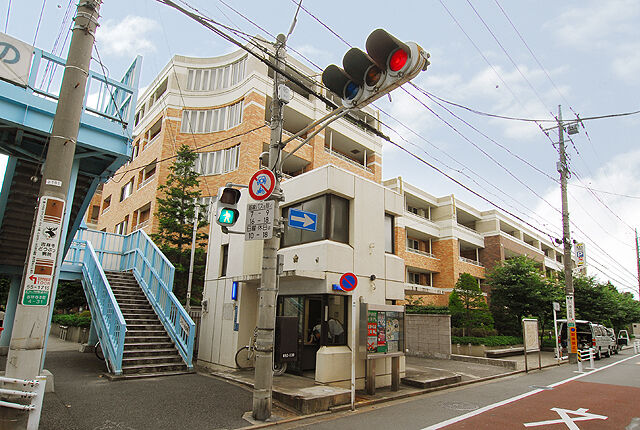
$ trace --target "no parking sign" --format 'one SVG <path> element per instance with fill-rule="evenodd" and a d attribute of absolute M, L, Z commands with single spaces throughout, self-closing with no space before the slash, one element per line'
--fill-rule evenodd
<path fill-rule="evenodd" d="M 341 276 L 339 283 L 342 290 L 348 292 L 352 291 L 356 288 L 358 281 L 356 276 L 352 273 L 346 273 Z"/>

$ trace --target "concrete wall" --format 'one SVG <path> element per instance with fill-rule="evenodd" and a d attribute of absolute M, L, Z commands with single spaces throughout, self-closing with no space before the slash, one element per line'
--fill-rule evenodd
<path fill-rule="evenodd" d="M 449 359 L 451 355 L 451 315 L 406 314 L 405 319 L 405 328 L 407 355 L 411 356 L 428 357 L 445 359 Z"/>

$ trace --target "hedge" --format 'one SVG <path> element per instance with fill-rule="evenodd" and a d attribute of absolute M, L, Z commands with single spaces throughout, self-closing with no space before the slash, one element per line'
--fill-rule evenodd
<path fill-rule="evenodd" d="M 62 325 L 68 326 L 81 327 L 90 327 L 91 319 L 90 312 L 83 312 L 79 314 L 57 314 L 52 316 L 52 322 Z"/>
<path fill-rule="evenodd" d="M 452 336 L 451 341 L 452 344 L 470 344 L 474 345 L 497 346 L 505 346 L 522 344 L 523 342 L 522 338 L 513 336 L 490 336 L 488 337 Z"/>
<path fill-rule="evenodd" d="M 446 315 L 450 314 L 449 308 L 446 306 L 421 305 L 420 305 L 406 305 L 405 310 L 407 314 L 446 314 Z"/>

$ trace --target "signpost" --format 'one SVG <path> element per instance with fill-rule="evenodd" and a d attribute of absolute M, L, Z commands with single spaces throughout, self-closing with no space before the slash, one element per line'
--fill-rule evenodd
<path fill-rule="evenodd" d="M 577 354 L 578 347 L 577 346 L 577 339 L 575 317 L 574 296 L 571 294 L 566 296 L 567 325 L 568 335 L 569 340 L 568 345 L 568 354 Z"/>
<path fill-rule="evenodd" d="M 560 309 L 560 304 L 557 302 L 553 302 L 553 311 L 554 325 L 555 343 L 556 357 L 558 361 L 560 360 L 562 355 L 562 351 L 560 346 L 559 343 L 557 325 L 557 313 Z"/>
<path fill-rule="evenodd" d="M 271 200 L 254 203 L 247 203 L 247 211 L 245 235 L 245 240 L 260 240 L 271 239 L 273 236 L 273 228 L 275 212 L 275 202 Z"/>
<path fill-rule="evenodd" d="M 275 187 L 276 179 L 272 171 L 268 169 L 261 169 L 254 174 L 250 180 L 248 189 L 250 195 L 254 200 L 261 201 L 267 199 L 272 193 Z"/>
<path fill-rule="evenodd" d="M 288 223 L 290 227 L 295 228 L 316 232 L 317 228 L 317 214 L 296 209 L 289 209 L 288 216 Z"/>

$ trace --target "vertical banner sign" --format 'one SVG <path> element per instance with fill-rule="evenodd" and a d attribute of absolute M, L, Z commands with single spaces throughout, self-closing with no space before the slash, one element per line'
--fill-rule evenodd
<path fill-rule="evenodd" d="M 583 243 L 577 243 L 575 249 L 576 249 L 576 253 L 577 267 L 584 267 L 586 264 L 586 255 L 585 244 Z"/>
<path fill-rule="evenodd" d="M 47 306 L 49 303 L 55 264 L 59 248 L 61 235 L 65 201 L 57 198 L 43 196 L 40 200 L 33 235 L 32 247 L 28 256 L 26 278 L 21 303 L 27 306 Z"/>

